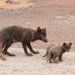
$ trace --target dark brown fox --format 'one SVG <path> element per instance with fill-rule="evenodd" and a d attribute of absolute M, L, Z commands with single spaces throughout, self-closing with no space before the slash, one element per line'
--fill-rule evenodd
<path fill-rule="evenodd" d="M 7 51 L 8 49 L 13 43 L 18 42 L 22 42 L 22 44 L 24 51 L 25 52 L 27 56 L 31 56 L 33 54 L 28 53 L 27 48 L 28 47 L 32 53 L 36 54 L 40 53 L 38 51 L 34 51 L 32 47 L 31 46 L 30 42 L 32 42 L 38 40 L 42 40 L 43 42 L 47 42 L 46 35 L 46 28 L 42 29 L 39 27 L 35 30 L 29 29 L 23 27 L 15 26 L 10 26 L 2 30 L 1 31 L 2 36 L 1 34 L 2 40 L 0 40 L 4 43 L 3 44 L 2 48 L 4 48 L 3 53 L 8 55 L 11 56 L 15 56 L 15 54 L 12 54 Z"/>
<path fill-rule="evenodd" d="M 56 45 L 49 46 L 47 49 L 47 51 L 45 55 L 43 57 L 47 56 L 47 62 L 48 60 L 51 64 L 53 59 L 53 62 L 57 63 L 56 62 L 56 58 L 58 58 L 60 62 L 61 60 L 62 62 L 62 55 L 66 52 L 68 52 L 71 48 L 72 43 L 71 42 L 69 43 L 64 43 L 61 45 L 56 46 Z"/>

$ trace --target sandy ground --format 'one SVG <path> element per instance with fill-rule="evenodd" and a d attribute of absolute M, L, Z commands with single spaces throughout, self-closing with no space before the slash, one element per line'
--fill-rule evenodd
<path fill-rule="evenodd" d="M 34 4 L 28 0 L 10 0 L 13 2 L 11 3 L 6 3 L 7 0 L 0 0 L 0 8 L 5 9 L 17 9 L 25 7 L 24 8 L 31 6 L 32 5 Z"/>
<path fill-rule="evenodd" d="M 39 26 L 43 28 L 45 28 L 46 26 L 47 32 L 47 38 L 49 42 L 47 43 L 45 43 L 41 41 L 37 41 L 32 43 L 33 48 L 38 49 L 40 53 L 40 54 L 32 56 L 34 57 L 29 57 L 25 56 L 24 51 L 20 49 L 22 47 L 20 43 L 13 44 L 12 47 L 18 47 L 17 48 L 19 49 L 16 49 L 14 48 L 14 50 L 10 48 L 10 51 L 16 54 L 16 55 L 17 56 L 13 57 L 6 56 L 7 60 L 8 61 L 4 61 L 0 60 L 0 75 L 32 75 L 49 75 L 47 74 L 56 75 L 75 75 L 75 52 L 71 52 L 73 51 L 75 50 L 75 4 L 74 0 L 69 0 L 71 1 L 65 0 L 66 1 L 62 0 L 63 1 L 57 0 L 31 0 L 31 1 L 33 4 L 34 5 L 26 8 L 14 9 L 0 9 L 0 29 L 4 28 L 8 26 L 16 25 L 25 27 L 26 28 L 30 28 L 35 29 Z M 46 60 L 46 59 L 41 56 L 45 53 L 45 49 L 50 43 L 50 45 L 55 43 L 56 44 L 62 44 L 64 42 L 69 42 L 71 41 L 72 43 L 72 48 L 70 53 L 65 53 L 63 59 L 64 57 L 63 62 L 56 64 L 49 64 Z"/>
<path fill-rule="evenodd" d="M 72 7 L 72 1 L 71 4 L 67 3 L 65 7 L 65 4 L 62 2 L 57 1 L 57 5 L 55 1 L 54 4 L 52 0 L 51 2 L 48 0 L 41 0 L 35 1 L 37 0 L 31 0 L 30 4 L 32 2 L 33 2 L 33 6 L 27 7 L 28 8 L 12 9 L 0 9 L 0 27 L 3 28 L 9 26 L 15 25 L 22 26 L 26 28 L 36 29 L 39 26 L 43 28 L 45 28 L 46 26 L 47 32 L 47 37 L 49 42 L 48 43 L 47 45 L 47 43 L 44 43 L 40 41 L 35 41 L 37 42 L 32 43 L 34 48 L 46 48 L 48 44 L 58 43 L 60 43 L 60 44 L 64 42 L 65 41 L 69 42 L 70 40 L 73 44 L 73 49 L 75 46 L 74 47 L 75 43 L 75 9 L 73 5 Z M 18 46 L 19 48 L 20 46 L 20 45 Z M 17 44 L 15 45 L 17 46 Z"/>
<path fill-rule="evenodd" d="M 0 75 L 50 75 L 48 74 L 53 75 L 58 75 L 56 74 L 61 75 L 75 75 L 75 52 L 69 52 L 68 54 L 68 52 L 63 55 L 63 61 L 59 63 L 55 64 L 57 63 L 51 63 L 51 64 L 47 62 L 46 58 L 42 57 L 45 53 L 46 50 L 42 49 L 41 50 L 39 49 L 34 49 L 40 51 L 40 54 L 36 55 L 34 55 L 31 57 L 27 57 L 24 53 L 23 49 L 21 48 L 9 48 L 9 52 L 16 54 L 16 55 L 17 56 L 13 57 L 6 56 L 7 60 L 5 61 L 0 60 Z"/>

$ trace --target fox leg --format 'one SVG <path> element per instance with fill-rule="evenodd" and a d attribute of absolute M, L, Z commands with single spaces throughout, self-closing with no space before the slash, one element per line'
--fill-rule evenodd
<path fill-rule="evenodd" d="M 55 52 L 53 55 L 53 62 L 56 63 L 57 63 L 56 58 L 57 58 L 57 54 Z"/>
<path fill-rule="evenodd" d="M 63 54 L 59 55 L 59 61 L 62 61 L 62 55 Z"/>
<path fill-rule="evenodd" d="M 15 56 L 15 54 L 12 54 L 7 51 L 8 49 L 12 44 L 12 42 L 7 42 L 9 43 L 5 43 L 5 47 L 3 51 L 3 54 L 6 54 L 10 56 Z"/>
<path fill-rule="evenodd" d="M 5 58 L 3 53 L 1 51 L 0 56 L 2 60 L 6 60 L 6 58 Z"/>
<path fill-rule="evenodd" d="M 0 43 L 0 57 L 2 60 L 6 60 L 6 59 L 3 53 L 3 48 L 2 47 L 3 43 Z"/>
<path fill-rule="evenodd" d="M 26 43 L 24 42 L 22 42 L 22 44 L 24 51 L 25 52 L 27 56 L 32 56 L 32 54 L 28 53 Z"/>
<path fill-rule="evenodd" d="M 49 61 L 49 63 L 52 63 L 52 55 L 53 54 L 49 53 L 47 55 L 47 61 Z"/>
<path fill-rule="evenodd" d="M 31 52 L 35 54 L 36 54 L 40 53 L 38 51 L 34 51 L 31 46 L 30 42 L 28 42 L 27 45 Z"/>

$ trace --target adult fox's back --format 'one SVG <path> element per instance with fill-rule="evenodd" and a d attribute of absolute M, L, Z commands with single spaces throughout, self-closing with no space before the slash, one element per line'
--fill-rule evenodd
<path fill-rule="evenodd" d="M 14 54 L 9 54 L 11 53 L 7 52 L 7 49 L 13 44 L 11 43 L 18 42 L 22 42 L 23 47 L 25 52 L 27 55 L 32 55 L 27 52 L 27 46 L 31 51 L 31 52 L 35 53 L 39 53 L 34 51 L 33 50 L 30 43 L 31 42 L 38 40 L 45 41 L 43 42 L 47 42 L 46 35 L 46 29 L 42 29 L 39 27 L 35 30 L 31 29 L 18 26 L 11 26 L 9 27 L 8 27 L 2 30 L 2 35 L 3 39 L 2 37 L 3 45 L 4 46 L 6 46 L 3 52 L 5 54 L 12 55 Z"/>

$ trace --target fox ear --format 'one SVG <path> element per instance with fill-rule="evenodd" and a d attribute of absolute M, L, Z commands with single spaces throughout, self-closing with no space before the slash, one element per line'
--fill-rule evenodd
<path fill-rule="evenodd" d="M 43 27 L 42 32 L 46 32 L 46 28 L 44 28 Z"/>
<path fill-rule="evenodd" d="M 64 42 L 63 45 L 64 46 L 67 44 Z"/>
<path fill-rule="evenodd" d="M 37 31 L 40 32 L 42 31 L 40 27 L 37 27 Z"/>
<path fill-rule="evenodd" d="M 72 45 L 72 42 L 68 43 L 71 45 Z"/>
<path fill-rule="evenodd" d="M 46 36 L 46 28 L 43 28 L 42 31 L 43 35 Z"/>

